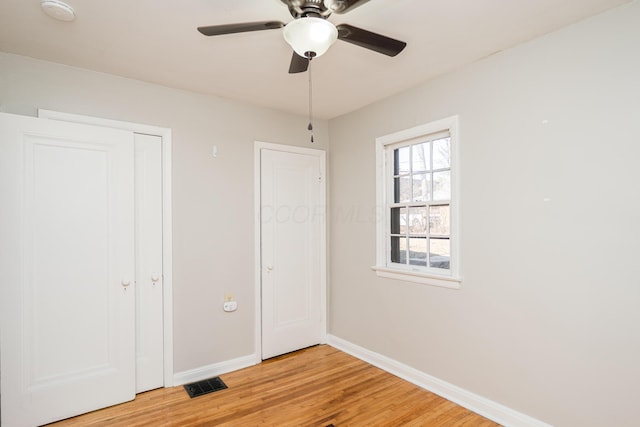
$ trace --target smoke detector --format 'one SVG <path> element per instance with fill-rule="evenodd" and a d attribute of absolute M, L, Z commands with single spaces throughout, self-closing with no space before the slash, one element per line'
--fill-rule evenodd
<path fill-rule="evenodd" d="M 65 3 L 61 1 L 57 0 L 41 0 L 41 7 L 46 14 L 51 17 L 57 20 L 64 21 L 73 21 L 75 18 L 75 13 L 72 7 Z"/>

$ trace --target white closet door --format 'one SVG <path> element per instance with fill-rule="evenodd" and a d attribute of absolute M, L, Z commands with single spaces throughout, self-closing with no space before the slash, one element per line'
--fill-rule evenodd
<path fill-rule="evenodd" d="M 164 386 L 163 333 L 163 288 L 162 251 L 162 140 L 158 136 L 135 134 L 135 187 L 136 269 L 136 392 L 139 393 Z"/>
<path fill-rule="evenodd" d="M 265 359 L 320 343 L 322 338 L 321 249 L 321 226 L 324 216 L 324 202 L 321 198 L 321 174 L 320 159 L 316 156 L 263 149 L 261 153 L 261 228 L 262 288 L 262 357 Z"/>
<path fill-rule="evenodd" d="M 43 424 L 133 399 L 135 394 L 134 177 L 133 133 L 129 132 L 0 113 L 0 194 L 2 201 L 0 256 L 0 294 L 2 397 L 2 423 L 8 426 L 29 426 Z"/>

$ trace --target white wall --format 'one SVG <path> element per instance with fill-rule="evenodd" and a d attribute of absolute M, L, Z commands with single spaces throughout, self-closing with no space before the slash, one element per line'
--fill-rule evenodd
<path fill-rule="evenodd" d="M 0 53 L 0 111 L 35 116 L 40 108 L 172 128 L 173 243 L 174 335 L 174 371 L 181 372 L 225 361 L 254 353 L 254 254 L 253 157 L 254 141 L 310 146 L 306 118 L 217 98 L 167 88 L 142 82 L 8 54 Z M 314 148 L 328 148 L 328 133 L 326 121 L 317 120 Z M 234 293 L 240 309 L 230 314 L 222 312 L 223 297 L 226 292 Z M 218 158 L 212 158 L 212 145 L 218 146 Z"/>
<path fill-rule="evenodd" d="M 635 2 L 489 58 L 361 110 L 330 121 L 331 266 L 330 333 L 555 426 L 637 426 L 638 387 L 640 382 L 640 166 L 640 4 Z M 375 262 L 375 137 L 456 114 L 460 117 L 461 151 L 461 216 L 462 290 L 452 290 L 378 278 L 370 268 Z"/>
<path fill-rule="evenodd" d="M 330 122 L 331 270 L 330 333 L 556 426 L 633 425 L 640 380 L 640 264 L 636 259 L 640 251 L 640 170 L 637 166 L 640 149 L 640 42 L 640 4 L 636 2 L 494 56 L 409 91 Z M 216 98 L 26 58 L 0 53 L 0 111 L 31 115 L 43 108 L 173 128 L 174 306 L 175 372 L 181 372 L 253 353 L 253 140 L 308 145 L 305 118 Z M 460 116 L 462 178 L 462 225 L 463 289 L 451 290 L 376 278 L 370 267 L 375 263 L 375 137 L 455 114 Z M 234 292 L 241 309 L 229 316 L 219 309 L 225 292 Z M 317 122 L 316 148 L 328 148 L 327 122 Z M 218 145 L 218 159 L 209 156 L 213 144 Z"/>

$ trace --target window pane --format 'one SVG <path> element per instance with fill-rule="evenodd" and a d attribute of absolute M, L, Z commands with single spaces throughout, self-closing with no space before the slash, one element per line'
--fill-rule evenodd
<path fill-rule="evenodd" d="M 430 170 L 430 150 L 429 143 L 428 142 L 419 144 L 412 146 L 412 168 L 413 172 L 417 172 L 426 171 Z"/>
<path fill-rule="evenodd" d="M 439 172 L 433 173 L 433 200 L 451 200 L 451 192 L 450 171 Z"/>
<path fill-rule="evenodd" d="M 433 268 L 450 269 L 450 239 L 444 239 L 430 238 L 429 259 L 429 266 Z"/>
<path fill-rule="evenodd" d="M 409 238 L 409 264 L 411 265 L 426 266 L 427 258 L 427 238 Z"/>
<path fill-rule="evenodd" d="M 439 169 L 450 168 L 450 137 L 445 138 L 433 141 L 433 169 Z"/>
<path fill-rule="evenodd" d="M 450 233 L 450 205 L 437 205 L 435 206 L 431 206 L 429 210 L 429 233 L 432 235 L 448 236 Z"/>
<path fill-rule="evenodd" d="M 411 201 L 411 180 L 410 176 L 403 176 L 394 178 L 394 203 L 406 203 Z"/>
<path fill-rule="evenodd" d="M 411 235 L 426 235 L 427 223 L 427 207 L 416 207 L 414 208 L 409 208 L 408 217 L 409 231 Z"/>
<path fill-rule="evenodd" d="M 420 174 L 413 175 L 413 201 L 418 202 L 430 201 L 430 173 Z"/>
<path fill-rule="evenodd" d="M 404 237 L 391 236 L 391 262 L 397 263 L 406 264 L 407 254 L 407 249 L 406 238 Z"/>
<path fill-rule="evenodd" d="M 403 234 L 403 235 L 407 233 L 407 208 L 391 208 L 391 222 L 390 226 L 391 234 Z"/>
<path fill-rule="evenodd" d="M 394 175 L 398 175 L 404 173 L 410 173 L 410 147 L 406 147 L 402 147 L 394 150 Z"/>
<path fill-rule="evenodd" d="M 400 225 L 401 219 L 400 208 L 391 208 L 390 211 L 390 230 L 391 234 L 400 234 Z"/>

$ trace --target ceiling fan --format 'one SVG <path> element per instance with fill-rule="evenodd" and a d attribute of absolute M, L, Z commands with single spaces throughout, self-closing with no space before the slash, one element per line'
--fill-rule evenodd
<path fill-rule="evenodd" d="M 294 20 L 286 24 L 279 21 L 263 21 L 207 26 L 202 26 L 197 28 L 199 32 L 206 36 L 213 36 L 237 33 L 284 28 L 283 33 L 285 40 L 291 45 L 294 50 L 288 73 L 298 73 L 307 71 L 310 60 L 323 54 L 331 45 L 337 39 L 380 53 L 393 57 L 397 55 L 406 47 L 406 43 L 395 39 L 346 24 L 342 24 L 335 26 L 326 19 L 333 13 L 344 14 L 365 3 L 370 0 L 281 0 L 288 8 Z"/>

